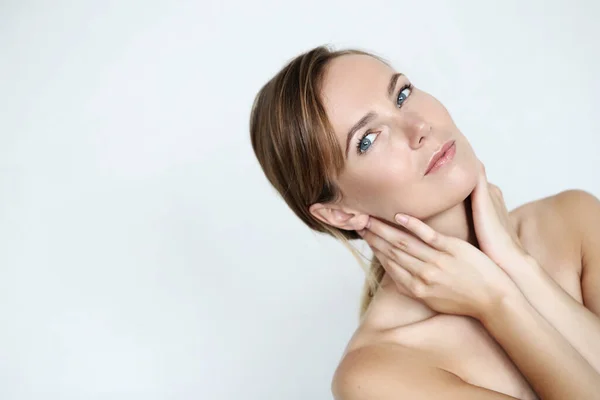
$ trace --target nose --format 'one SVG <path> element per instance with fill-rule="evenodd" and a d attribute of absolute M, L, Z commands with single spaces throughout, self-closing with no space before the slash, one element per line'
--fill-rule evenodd
<path fill-rule="evenodd" d="M 425 145 L 427 140 L 431 133 L 432 129 L 431 125 L 422 117 L 415 113 L 410 113 L 406 112 L 402 119 L 402 127 L 408 140 L 409 145 L 413 149 L 417 149 Z"/>

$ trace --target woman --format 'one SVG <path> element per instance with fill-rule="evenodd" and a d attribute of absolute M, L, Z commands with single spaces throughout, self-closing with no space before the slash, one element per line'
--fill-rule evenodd
<path fill-rule="evenodd" d="M 360 322 L 333 376 L 332 391 L 337 400 L 388 399 L 600 399 L 600 202 L 588 193 L 574 189 L 524 205 L 508 213 L 498 187 L 488 184 L 484 168 L 442 104 L 376 56 L 357 50 L 333 51 L 320 46 L 293 59 L 259 91 L 253 106 L 250 124 L 252 146 L 266 176 L 294 212 L 311 228 L 345 241 L 363 238 L 374 253 L 366 281 Z"/>

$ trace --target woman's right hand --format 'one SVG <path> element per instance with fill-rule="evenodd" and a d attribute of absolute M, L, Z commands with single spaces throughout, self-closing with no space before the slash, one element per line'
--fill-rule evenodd
<path fill-rule="evenodd" d="M 486 255 L 468 242 L 439 233 L 418 219 L 406 215 L 406 222 L 398 218 L 397 222 L 406 228 L 407 233 L 371 216 L 365 230 L 358 232 L 369 245 L 387 272 L 397 285 L 400 285 L 415 298 L 422 301 L 431 308 L 439 313 L 465 315 L 480 319 L 486 315 L 502 298 L 520 293 L 518 288 L 508 275 Z"/>

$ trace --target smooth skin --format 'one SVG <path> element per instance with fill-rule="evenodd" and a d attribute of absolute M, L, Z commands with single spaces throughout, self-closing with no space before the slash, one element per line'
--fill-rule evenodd
<path fill-rule="evenodd" d="M 535 260 L 525 253 L 515 234 L 511 232 L 507 213 L 498 189 L 490 189 L 482 168 L 480 181 L 473 199 L 474 220 L 481 247 L 504 263 L 504 269 L 481 251 L 465 241 L 438 233 L 416 218 L 399 215 L 396 222 L 406 228 L 405 232 L 376 219 L 371 219 L 366 230 L 362 234 L 393 279 L 414 297 L 441 313 L 467 315 L 478 319 L 505 350 L 542 399 L 593 399 L 600 397 L 600 373 L 590 364 L 598 364 L 600 354 L 597 350 L 597 339 L 600 335 L 600 320 L 576 302 L 568 302 L 574 309 L 567 313 L 568 320 L 559 321 L 556 328 L 535 309 L 510 276 L 518 270 L 541 270 Z M 337 398 L 352 400 L 377 398 L 382 400 L 399 398 L 424 399 L 440 398 L 435 393 L 444 393 L 444 399 L 508 399 L 513 397 L 466 384 L 448 372 L 430 367 L 425 363 L 412 364 L 397 361 L 403 350 L 395 349 L 386 354 L 381 348 L 374 348 L 369 358 L 363 354 L 360 365 L 355 361 L 353 371 L 345 371 L 354 377 L 354 389 L 338 394 Z M 579 327 L 576 335 L 572 327 L 573 322 Z M 575 347 L 584 350 L 582 355 Z M 570 343 L 564 336 L 571 337 Z"/>
<path fill-rule="evenodd" d="M 335 373 L 332 388 L 336 400 L 387 399 L 476 399 L 536 398 L 526 385 L 528 381 L 542 399 L 594 399 L 599 390 L 600 344 L 600 204 L 594 196 L 575 189 L 525 205 L 507 215 L 500 193 L 490 186 L 469 143 L 441 102 L 380 61 L 365 55 L 346 55 L 329 62 L 321 88 L 323 104 L 345 159 L 345 168 L 335 180 L 343 196 L 330 203 L 314 203 L 308 208 L 312 215 L 326 224 L 345 230 L 367 230 L 367 243 L 376 236 L 382 239 L 374 248 L 382 257 L 387 272 L 368 312 Z M 438 349 L 444 346 L 442 355 L 456 360 L 454 367 L 468 368 L 466 357 L 474 354 L 443 333 L 468 319 L 479 321 L 504 350 L 496 349 L 479 334 L 479 355 L 495 357 L 495 364 L 486 365 L 485 358 L 471 374 L 473 385 L 453 368 L 441 368 Z M 425 174 L 431 155 L 451 139 L 457 148 L 452 162 L 431 174 Z M 427 318 L 426 305 L 449 313 Z M 394 218 L 398 212 L 411 216 L 406 227 Z M 394 230 L 376 232 L 378 221 Z M 516 376 L 513 361 L 527 381 Z M 511 360 L 500 361 L 503 352 L 507 352 Z M 367 115 L 368 122 L 353 129 Z M 435 235 L 434 241 L 418 235 Z M 403 345 L 407 340 L 422 346 Z M 397 339 L 402 330 L 404 343 Z M 404 233 L 405 243 L 397 239 Z M 408 293 L 412 300 L 398 293 Z M 406 235 L 418 241 L 409 242 Z M 395 337 L 383 335 L 392 331 Z"/>

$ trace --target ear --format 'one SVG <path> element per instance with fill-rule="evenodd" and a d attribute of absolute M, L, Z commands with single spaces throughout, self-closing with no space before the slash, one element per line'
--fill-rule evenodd
<path fill-rule="evenodd" d="M 345 230 L 360 230 L 365 228 L 369 218 L 368 214 L 361 213 L 355 210 L 344 208 L 338 205 L 315 203 L 309 207 L 309 211 L 314 217 L 328 225 Z"/>

